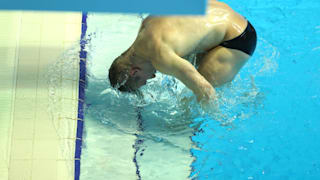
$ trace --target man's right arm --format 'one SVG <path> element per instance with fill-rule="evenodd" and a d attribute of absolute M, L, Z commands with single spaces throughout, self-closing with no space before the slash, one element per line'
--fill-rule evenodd
<path fill-rule="evenodd" d="M 188 88 L 192 90 L 197 97 L 198 101 L 202 100 L 203 98 L 210 99 L 215 97 L 215 91 L 211 84 L 199 73 L 191 63 L 184 59 L 180 57 L 171 49 L 167 47 L 162 47 L 159 51 L 156 56 L 152 59 L 152 63 L 155 68 L 159 71 L 165 74 L 171 75 L 177 78 L 185 84 Z"/>

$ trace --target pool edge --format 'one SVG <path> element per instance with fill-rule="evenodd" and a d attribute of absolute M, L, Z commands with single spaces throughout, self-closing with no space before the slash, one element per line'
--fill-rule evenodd
<path fill-rule="evenodd" d="M 79 84 L 78 105 L 78 113 L 77 128 L 75 152 L 75 162 L 74 160 L 75 166 L 74 173 L 74 178 L 75 180 L 79 180 L 80 178 L 80 164 L 82 148 L 82 139 L 84 123 L 83 119 L 84 115 L 84 98 L 86 82 L 86 65 L 87 51 L 86 53 L 85 48 L 86 42 L 85 37 L 87 29 L 87 12 L 83 12 L 82 15 L 81 35 L 80 44 L 80 49 L 81 47 L 80 54 L 80 59 L 79 64 L 80 68 L 79 73 Z"/>

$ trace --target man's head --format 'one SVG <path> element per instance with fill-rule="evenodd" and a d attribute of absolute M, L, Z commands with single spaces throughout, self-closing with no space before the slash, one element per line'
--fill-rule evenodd
<path fill-rule="evenodd" d="M 129 56 L 124 53 L 122 55 L 115 59 L 111 66 L 109 70 L 109 78 L 111 86 L 123 92 L 133 92 L 135 91 L 142 86 L 146 84 L 147 79 L 150 79 L 155 77 L 155 72 L 154 68 L 147 63 L 135 64 L 130 60 L 130 56 Z"/>

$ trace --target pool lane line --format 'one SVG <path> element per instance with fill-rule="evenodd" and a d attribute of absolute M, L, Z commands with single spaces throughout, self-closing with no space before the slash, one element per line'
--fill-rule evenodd
<path fill-rule="evenodd" d="M 141 140 L 138 133 L 135 133 L 136 139 L 134 145 L 132 146 L 135 150 L 133 160 L 134 163 L 136 168 L 136 173 L 138 180 L 141 180 L 140 168 L 137 161 L 137 155 L 144 141 L 142 138 Z M 143 122 L 141 112 L 142 107 L 137 107 L 137 118 L 138 132 L 142 132 L 144 130 L 143 127 Z M 141 154 L 140 154 L 141 156 L 143 155 Z M 144 151 L 143 149 L 142 151 Z"/>
<path fill-rule="evenodd" d="M 83 12 L 82 15 L 81 33 L 80 46 L 80 60 L 79 64 L 80 68 L 79 79 L 79 85 L 78 106 L 78 114 L 77 127 L 75 152 L 74 177 L 75 180 L 80 180 L 80 163 L 82 148 L 82 142 L 84 123 L 83 118 L 84 120 L 84 105 L 86 81 L 86 65 L 87 53 L 85 50 L 86 42 L 87 44 L 85 37 L 87 29 L 87 12 Z"/>

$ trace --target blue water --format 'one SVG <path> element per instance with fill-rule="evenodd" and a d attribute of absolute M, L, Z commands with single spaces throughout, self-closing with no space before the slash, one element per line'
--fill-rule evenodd
<path fill-rule="evenodd" d="M 144 101 L 135 96 L 120 94 L 111 89 L 106 79 L 108 62 L 116 57 L 130 45 L 134 39 L 140 23 L 139 18 L 132 16 L 111 16 L 107 18 L 88 15 L 95 27 L 88 26 L 92 41 L 88 44 L 89 66 L 88 87 L 86 91 L 86 130 L 87 135 L 82 162 L 82 179 L 110 179 L 111 175 L 117 178 L 117 173 L 106 170 L 112 154 L 108 149 L 112 148 L 110 142 L 114 143 L 110 137 L 104 144 L 105 132 L 114 133 L 124 138 L 133 137 L 135 153 L 131 152 L 139 171 L 128 179 L 163 179 L 171 173 L 176 173 L 191 179 L 200 180 L 206 179 L 213 180 L 271 179 L 314 180 L 320 179 L 320 136 L 319 132 L 320 122 L 320 67 L 319 63 L 320 47 L 320 1 L 292 0 L 238 1 L 237 0 L 224 1 L 247 18 L 256 28 L 258 35 L 257 50 L 232 83 L 217 89 L 219 108 L 219 112 L 208 112 L 195 103 L 195 99 L 191 99 L 189 104 L 180 104 L 183 97 L 192 97 L 191 93 L 179 82 L 170 77 L 157 74 L 157 78 L 141 89 L 145 95 Z M 113 155 L 113 163 L 120 162 L 133 163 L 133 160 L 119 159 Z"/>
<path fill-rule="evenodd" d="M 304 0 L 285 0 L 244 1 L 230 0 L 225 2 L 250 20 L 255 27 L 259 37 L 257 51 L 241 72 L 242 77 L 254 76 L 256 87 L 261 95 L 257 106 L 251 104 L 249 107 L 245 105 L 233 108 L 232 111 L 253 111 L 250 117 L 242 119 L 238 117 L 232 122 L 232 126 L 222 126 L 217 122 L 207 118 L 202 127 L 203 131 L 194 136 L 193 140 L 199 143 L 202 149 L 192 151 L 197 160 L 193 163 L 194 171 L 191 175 L 196 175 L 198 180 L 207 179 L 234 179 L 238 180 L 251 179 L 282 179 L 299 180 L 303 179 L 312 180 L 320 179 L 320 133 L 320 65 L 319 61 L 320 53 L 320 1 L 314 0 L 310 1 Z M 271 54 L 271 60 L 276 62 L 272 68 L 272 73 L 260 73 L 254 67 L 260 63 L 264 54 Z M 273 48 L 266 48 L 269 43 Z"/>

